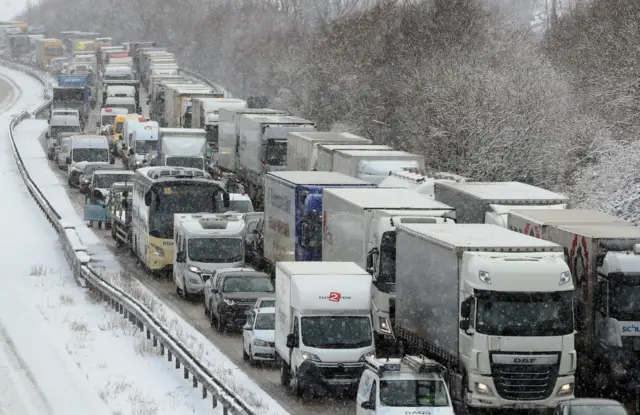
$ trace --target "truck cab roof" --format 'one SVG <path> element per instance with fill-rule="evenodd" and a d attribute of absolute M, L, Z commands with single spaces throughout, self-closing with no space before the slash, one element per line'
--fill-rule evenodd
<path fill-rule="evenodd" d="M 399 188 L 330 188 L 324 190 L 339 198 L 351 204 L 356 205 L 364 209 L 406 210 L 417 209 L 450 210 L 454 210 L 453 207 L 426 197 L 409 189 Z"/>
<path fill-rule="evenodd" d="M 277 172 L 271 172 L 268 174 L 289 183 L 297 185 L 316 185 L 320 186 L 325 185 L 347 185 L 351 184 L 356 185 L 364 185 L 369 183 L 359 179 L 337 172 L 313 171 L 281 171 Z"/>
<path fill-rule="evenodd" d="M 530 222 L 535 222 L 542 225 L 569 225 L 576 224 L 589 225 L 606 224 L 613 223 L 634 226 L 633 223 L 605 213 L 593 210 L 583 209 L 513 209 L 510 214 L 518 216 Z"/>
<path fill-rule="evenodd" d="M 246 114 L 242 117 L 255 123 L 264 124 L 284 125 L 289 124 L 315 124 L 311 121 L 299 117 L 286 115 L 272 115 L 250 114 Z"/>
<path fill-rule="evenodd" d="M 569 199 L 567 196 L 557 193 L 535 186 L 519 182 L 438 182 L 435 184 L 436 194 L 438 193 L 438 188 L 450 188 L 455 189 L 460 192 L 468 194 L 476 198 L 484 200 L 490 203 L 501 204 L 535 204 L 538 202 L 551 202 L 555 204 L 569 203 Z"/>

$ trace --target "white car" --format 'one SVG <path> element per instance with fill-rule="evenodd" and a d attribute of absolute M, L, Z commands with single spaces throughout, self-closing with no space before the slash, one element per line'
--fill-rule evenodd
<path fill-rule="evenodd" d="M 243 327 L 243 358 L 251 363 L 258 361 L 275 361 L 275 307 L 269 307 L 267 308 L 260 308 L 249 311 L 247 322 Z"/>
<path fill-rule="evenodd" d="M 275 298 L 271 297 L 262 297 L 257 300 L 253 307 L 255 309 L 266 308 L 270 308 L 275 307 Z"/>
<path fill-rule="evenodd" d="M 57 158 L 57 164 L 60 169 L 64 170 L 68 170 L 68 165 L 67 161 L 70 157 L 71 147 L 70 149 L 71 141 L 71 137 L 66 137 L 62 139 L 62 142 L 57 151 L 56 160 Z"/>

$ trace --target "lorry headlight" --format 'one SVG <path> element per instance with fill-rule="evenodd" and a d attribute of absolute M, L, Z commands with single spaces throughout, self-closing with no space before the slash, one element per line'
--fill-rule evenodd
<path fill-rule="evenodd" d="M 191 264 L 188 268 L 189 271 L 193 273 L 200 274 L 202 272 L 200 268 L 192 265 Z"/>
<path fill-rule="evenodd" d="M 475 385 L 475 392 L 482 395 L 488 396 L 492 396 L 494 394 L 493 393 L 490 387 L 484 383 L 476 382 Z"/>
<path fill-rule="evenodd" d="M 379 319 L 380 331 L 383 333 L 387 334 L 391 334 L 392 333 L 391 328 L 391 324 L 388 318 L 384 317 L 380 317 Z"/>
<path fill-rule="evenodd" d="M 376 356 L 374 355 L 376 354 L 372 351 L 370 352 L 368 352 L 362 355 L 359 360 L 361 362 L 365 362 L 368 358 Z"/>
<path fill-rule="evenodd" d="M 621 377 L 625 375 L 626 374 L 626 370 L 623 364 L 619 362 L 612 362 L 611 365 L 612 372 L 615 377 Z"/>
<path fill-rule="evenodd" d="M 316 362 L 320 362 L 321 361 L 318 356 L 312 353 L 306 352 L 302 352 L 301 355 L 302 359 L 306 361 L 307 360 Z"/>
<path fill-rule="evenodd" d="M 233 305 L 237 303 L 233 300 L 229 299 L 224 298 L 226 299 L 223 299 L 224 303 L 226 303 L 228 305 Z"/>
<path fill-rule="evenodd" d="M 269 346 L 268 342 L 267 342 L 263 340 L 256 339 L 255 341 L 254 339 L 254 345 L 260 347 L 267 347 Z"/>
<path fill-rule="evenodd" d="M 571 281 L 571 275 L 570 271 L 566 271 L 561 273 L 559 285 L 562 285 L 567 283 Z"/>
<path fill-rule="evenodd" d="M 489 284 L 491 284 L 492 283 L 489 272 L 483 271 L 479 271 L 479 280 L 484 283 Z"/>
<path fill-rule="evenodd" d="M 565 383 L 567 384 L 563 384 L 559 389 L 557 394 L 558 396 L 562 396 L 571 395 L 573 392 L 573 383 Z"/>

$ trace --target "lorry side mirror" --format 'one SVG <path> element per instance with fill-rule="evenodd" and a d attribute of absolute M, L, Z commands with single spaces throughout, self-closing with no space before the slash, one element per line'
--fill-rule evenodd
<path fill-rule="evenodd" d="M 228 192 L 223 192 L 223 207 L 228 208 L 230 205 L 230 196 Z"/>
<path fill-rule="evenodd" d="M 71 159 L 72 158 L 68 157 L 66 159 L 66 164 L 69 165 L 71 164 Z"/>
<path fill-rule="evenodd" d="M 96 122 L 96 127 L 99 127 L 97 128 L 101 127 L 101 126 L 100 122 Z"/>
<path fill-rule="evenodd" d="M 179 263 L 185 263 L 186 261 L 186 256 L 184 251 L 179 251 L 176 256 L 176 262 Z"/>
<path fill-rule="evenodd" d="M 286 346 L 288 348 L 295 348 L 298 346 L 297 342 L 297 338 L 294 333 L 291 333 L 287 335 Z"/>
<path fill-rule="evenodd" d="M 459 326 L 460 330 L 466 331 L 465 332 L 469 330 L 470 326 L 470 321 L 468 320 L 461 320 L 459 324 Z"/>
<path fill-rule="evenodd" d="M 462 319 L 468 319 L 470 315 L 471 307 L 471 302 L 473 301 L 473 297 L 468 297 L 470 298 L 465 299 L 461 304 L 460 314 Z"/>
<path fill-rule="evenodd" d="M 130 148 L 129 151 L 129 155 L 132 156 L 134 155 L 134 151 L 133 148 Z"/>
<path fill-rule="evenodd" d="M 111 165 L 115 164 L 115 158 L 111 156 L 109 158 L 109 164 L 111 164 Z"/>
<path fill-rule="evenodd" d="M 151 191 L 147 191 L 149 192 L 145 193 L 144 200 L 144 202 L 146 206 L 150 206 L 152 200 Z"/>
<path fill-rule="evenodd" d="M 373 402 L 367 401 L 365 401 L 360 404 L 361 408 L 367 410 L 375 410 L 375 405 Z"/>
<path fill-rule="evenodd" d="M 48 133 L 49 132 L 45 133 L 45 138 L 48 139 L 50 138 L 50 134 Z"/>

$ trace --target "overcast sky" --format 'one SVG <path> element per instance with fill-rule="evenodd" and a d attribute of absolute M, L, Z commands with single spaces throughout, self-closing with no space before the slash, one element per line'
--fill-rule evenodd
<path fill-rule="evenodd" d="M 0 20 L 13 20 L 13 18 L 25 9 L 28 2 L 27 0 L 0 0 Z M 34 4 L 37 2 L 33 2 Z"/>

